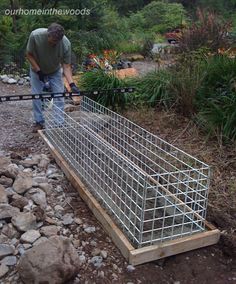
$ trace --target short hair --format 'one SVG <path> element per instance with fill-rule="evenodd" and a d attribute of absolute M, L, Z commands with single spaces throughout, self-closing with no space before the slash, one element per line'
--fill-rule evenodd
<path fill-rule="evenodd" d="M 52 23 L 48 28 L 47 32 L 49 33 L 47 34 L 55 40 L 60 41 L 63 37 L 65 33 L 65 31 L 63 27 L 59 24 L 55 23 Z"/>

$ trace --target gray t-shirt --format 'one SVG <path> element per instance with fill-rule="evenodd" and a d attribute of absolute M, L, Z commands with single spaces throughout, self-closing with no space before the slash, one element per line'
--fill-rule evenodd
<path fill-rule="evenodd" d="M 67 37 L 63 36 L 62 40 L 53 46 L 48 43 L 48 37 L 46 28 L 40 28 L 31 32 L 27 45 L 26 52 L 31 53 L 34 57 L 42 72 L 46 74 L 50 74 L 56 72 L 60 67 L 61 63 L 70 64 L 71 62 L 71 44 Z"/>

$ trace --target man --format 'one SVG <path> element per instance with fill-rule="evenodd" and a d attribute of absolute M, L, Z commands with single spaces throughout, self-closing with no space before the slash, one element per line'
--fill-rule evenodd
<path fill-rule="evenodd" d="M 72 92 L 76 93 L 80 91 L 73 81 L 71 69 L 71 44 L 67 37 L 64 34 L 64 29 L 61 25 L 54 23 L 47 28 L 40 28 L 31 32 L 26 49 L 26 56 L 30 63 L 31 90 L 33 94 L 37 94 L 42 93 L 45 88 L 50 86 L 51 91 L 54 93 L 64 92 L 64 86 L 61 69 L 62 66 L 64 75 L 70 86 Z M 39 99 L 33 99 L 33 113 L 35 122 L 33 132 L 36 132 L 44 127 L 44 118 L 42 110 L 42 101 Z M 64 98 L 56 98 L 54 101 L 54 119 L 55 124 L 59 125 L 63 123 Z"/>

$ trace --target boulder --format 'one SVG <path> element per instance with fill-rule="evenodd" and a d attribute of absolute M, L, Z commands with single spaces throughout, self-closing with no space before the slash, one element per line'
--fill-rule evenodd
<path fill-rule="evenodd" d="M 11 187 L 13 183 L 13 179 L 9 178 L 5 176 L 1 176 L 0 180 L 0 184 L 6 187 Z"/>
<path fill-rule="evenodd" d="M 17 177 L 13 185 L 13 189 L 19 194 L 23 194 L 32 187 L 33 183 L 32 177 L 30 173 L 21 172 Z"/>
<path fill-rule="evenodd" d="M 12 206 L 8 204 L 0 204 L 0 220 L 5 219 L 10 219 L 15 216 L 19 214 L 20 210 L 19 209 Z"/>
<path fill-rule="evenodd" d="M 11 159 L 7 157 L 1 156 L 0 157 L 0 177 L 1 175 L 5 175 L 5 173 L 7 168 L 11 163 Z"/>
<path fill-rule="evenodd" d="M 26 232 L 27 231 L 32 229 L 36 229 L 37 228 L 36 219 L 35 215 L 29 212 L 30 213 L 20 213 L 12 218 L 12 224 L 20 231 Z"/>
<path fill-rule="evenodd" d="M 35 242 L 38 238 L 40 238 L 41 235 L 40 235 L 39 231 L 35 230 L 30 230 L 26 232 L 22 235 L 21 236 L 21 241 L 24 243 L 31 243 L 31 244 Z"/>
<path fill-rule="evenodd" d="M 1 259 L 6 256 L 11 255 L 13 254 L 15 250 L 14 247 L 7 244 L 0 244 L 0 259 Z"/>
<path fill-rule="evenodd" d="M 41 283 L 56 284 L 66 283 L 71 279 L 76 276 L 79 270 L 80 264 L 79 258 L 77 252 L 68 238 L 56 236 L 57 237 L 52 237 L 48 240 L 43 242 L 27 251 L 25 253 L 21 258 L 17 267 L 21 279 L 24 283 L 31 284 Z"/>
<path fill-rule="evenodd" d="M 32 199 L 33 200 L 35 204 L 39 205 L 41 208 L 46 209 L 47 205 L 46 195 L 44 191 L 42 189 L 38 188 L 34 188 L 30 189 L 27 193 L 26 196 L 28 199 Z"/>

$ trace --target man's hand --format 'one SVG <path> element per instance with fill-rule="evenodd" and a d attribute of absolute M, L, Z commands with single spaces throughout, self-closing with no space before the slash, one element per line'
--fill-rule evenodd
<path fill-rule="evenodd" d="M 45 76 L 41 70 L 40 70 L 38 71 L 37 72 L 40 82 L 41 80 L 44 84 L 45 80 Z"/>
<path fill-rule="evenodd" d="M 80 93 L 80 92 L 79 88 L 74 84 L 76 83 L 70 83 L 71 92 L 74 93 Z"/>

